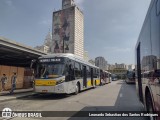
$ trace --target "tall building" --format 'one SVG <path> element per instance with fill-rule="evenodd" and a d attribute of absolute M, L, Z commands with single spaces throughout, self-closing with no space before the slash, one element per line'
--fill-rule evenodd
<path fill-rule="evenodd" d="M 62 0 L 62 10 L 57 11 L 53 12 L 53 16 L 52 31 L 52 39 L 51 52 L 54 53 L 72 53 L 81 57 L 82 58 L 83 58 L 84 50 L 84 16 L 80 9 L 75 5 L 74 0 Z"/>
<path fill-rule="evenodd" d="M 101 69 L 106 70 L 106 61 L 104 57 L 98 57 L 96 58 L 95 59 L 95 65 Z"/>
<path fill-rule="evenodd" d="M 62 9 L 65 9 L 75 5 L 74 2 L 74 0 L 62 0 Z"/>

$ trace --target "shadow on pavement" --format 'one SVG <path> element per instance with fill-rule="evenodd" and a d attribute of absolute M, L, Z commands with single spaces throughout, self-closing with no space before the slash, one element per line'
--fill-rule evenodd
<path fill-rule="evenodd" d="M 116 84 L 122 84 L 121 88 L 118 95 L 117 99 L 114 106 L 89 106 L 82 109 L 81 110 L 78 114 L 75 114 L 75 116 L 77 115 L 79 116 L 81 114 L 82 116 L 88 114 L 89 116 L 89 112 L 101 113 L 101 112 L 105 114 L 106 113 L 110 113 L 123 112 L 128 114 L 129 116 L 129 112 L 134 113 L 139 113 L 139 114 L 144 111 L 143 105 L 140 103 L 136 93 L 136 90 L 135 85 L 129 85 L 124 82 L 126 81 L 120 81 Z M 136 120 L 149 120 L 148 117 L 116 117 L 112 117 L 108 116 L 102 117 L 96 117 L 88 116 L 90 117 L 72 117 L 67 120 Z M 88 112 L 85 112 L 86 111 Z"/>
<path fill-rule="evenodd" d="M 25 97 L 19 98 L 16 99 L 27 100 L 54 100 L 63 99 L 68 97 L 72 97 L 76 95 L 72 94 L 37 94 L 39 93 Z M 81 94 L 85 93 L 85 92 L 93 89 L 94 88 L 90 88 L 86 90 L 80 92 L 79 94 Z"/>
<path fill-rule="evenodd" d="M 63 99 L 68 97 L 71 95 L 61 94 L 34 94 L 36 95 L 32 95 L 27 97 L 22 98 L 18 98 L 18 99 L 25 100 L 52 100 Z"/>

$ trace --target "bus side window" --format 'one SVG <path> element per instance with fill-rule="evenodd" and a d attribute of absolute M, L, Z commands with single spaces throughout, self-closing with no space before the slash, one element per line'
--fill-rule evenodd
<path fill-rule="evenodd" d="M 65 79 L 66 83 L 68 81 L 70 81 L 70 70 L 68 69 L 70 69 L 68 64 L 66 64 L 65 71 Z"/>
<path fill-rule="evenodd" d="M 97 75 L 99 79 L 100 77 L 100 71 L 101 70 L 97 69 Z"/>
<path fill-rule="evenodd" d="M 94 78 L 97 78 L 96 73 L 96 68 L 94 68 Z"/>
<path fill-rule="evenodd" d="M 75 80 L 74 68 L 73 64 L 70 64 L 69 67 L 69 69 L 70 81 Z"/>
<path fill-rule="evenodd" d="M 81 78 L 83 78 L 83 66 L 80 62 L 80 66 Z"/>
<path fill-rule="evenodd" d="M 97 69 L 93 68 L 93 77 L 96 78 L 97 78 L 96 74 L 96 70 Z"/>
<path fill-rule="evenodd" d="M 87 66 L 87 78 L 90 78 L 91 75 L 90 68 L 91 67 Z"/>
<path fill-rule="evenodd" d="M 155 78 L 159 78 L 160 76 L 160 69 L 159 71 L 158 69 L 154 71 L 153 76 Z"/>
<path fill-rule="evenodd" d="M 73 64 L 74 66 L 73 62 L 70 62 L 70 63 L 66 65 L 66 74 L 65 72 L 66 77 L 66 81 L 70 81 L 75 80 L 74 73 L 74 68 Z"/>
<path fill-rule="evenodd" d="M 75 72 L 75 76 L 76 78 L 80 78 L 81 76 L 81 71 L 80 64 L 77 62 L 75 62 L 75 69 L 74 67 Z"/>
<path fill-rule="evenodd" d="M 98 69 L 96 69 L 96 78 L 99 78 Z"/>

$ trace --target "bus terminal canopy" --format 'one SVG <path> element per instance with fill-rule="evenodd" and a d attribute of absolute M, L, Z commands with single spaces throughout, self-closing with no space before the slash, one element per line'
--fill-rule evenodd
<path fill-rule="evenodd" d="M 42 55 L 46 55 L 48 53 L 41 52 L 43 51 L 36 50 L 30 47 L 26 46 L 23 45 L 16 42 L 10 40 L 3 37 L 0 37 L 0 65 L 18 66 L 21 67 L 29 67 L 31 63 L 31 60 L 36 59 Z"/>

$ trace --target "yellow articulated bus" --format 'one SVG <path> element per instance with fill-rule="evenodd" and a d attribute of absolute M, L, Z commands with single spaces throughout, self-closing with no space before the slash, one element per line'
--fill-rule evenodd
<path fill-rule="evenodd" d="M 63 54 L 64 53 L 59 53 L 57 54 L 47 55 L 39 57 L 39 58 L 36 62 L 35 79 L 34 84 L 34 88 L 35 92 L 40 93 L 47 93 L 64 94 L 68 94 L 73 93 L 78 94 L 80 91 L 88 89 L 100 85 L 100 69 L 97 67 L 72 54 L 67 53 Z"/>

